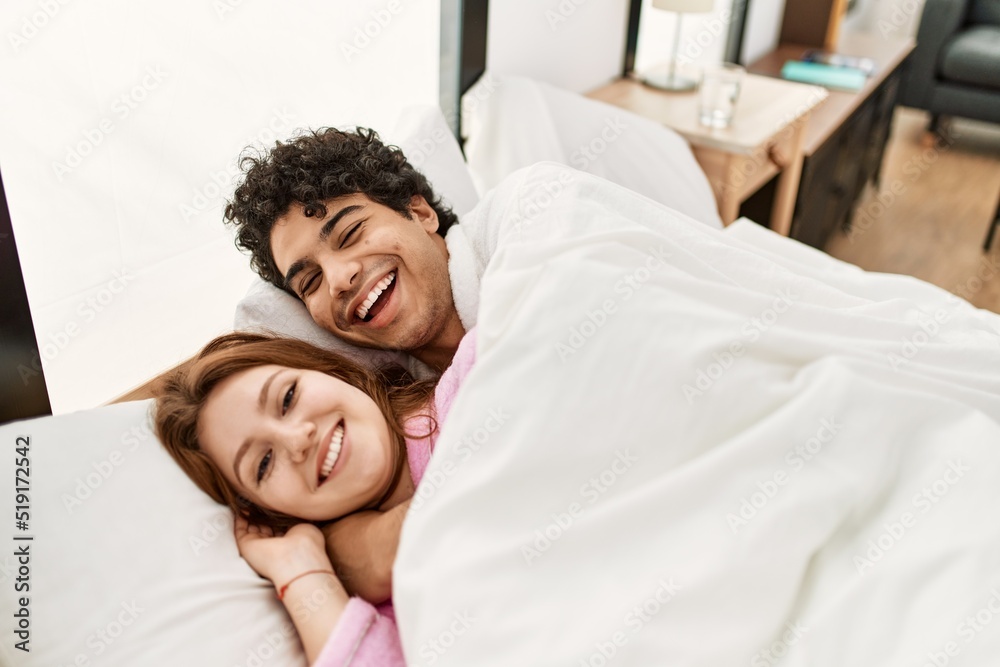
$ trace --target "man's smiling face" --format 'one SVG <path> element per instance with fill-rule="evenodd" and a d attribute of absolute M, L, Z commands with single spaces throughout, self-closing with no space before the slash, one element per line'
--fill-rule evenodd
<path fill-rule="evenodd" d="M 308 217 L 302 204 L 294 204 L 276 222 L 269 236 L 274 260 L 289 289 L 300 297 L 315 322 L 339 337 L 360 346 L 416 352 L 434 343 L 458 319 L 453 302 L 444 241 L 437 233 L 438 215 L 422 196 L 412 197 L 409 218 L 358 193 L 327 200 L 325 217 Z"/>

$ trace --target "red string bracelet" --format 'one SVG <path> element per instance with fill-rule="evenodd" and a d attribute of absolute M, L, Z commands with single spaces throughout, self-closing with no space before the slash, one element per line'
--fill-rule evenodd
<path fill-rule="evenodd" d="M 295 576 L 289 581 L 279 588 L 277 595 L 279 600 L 283 600 L 285 593 L 290 585 L 299 579 L 308 575 L 316 573 L 321 573 L 335 575 L 332 571 L 321 569 L 312 570 L 306 571 Z"/>

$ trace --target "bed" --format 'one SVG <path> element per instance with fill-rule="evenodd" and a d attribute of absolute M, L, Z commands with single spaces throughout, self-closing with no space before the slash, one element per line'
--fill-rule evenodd
<path fill-rule="evenodd" d="M 407 521 L 395 574 L 395 597 L 405 650 L 415 665 L 606 664 L 918 664 L 956 657 L 977 665 L 1000 651 L 1000 610 L 998 494 L 1000 420 L 999 319 L 918 280 L 863 272 L 742 219 L 722 232 L 707 183 L 675 134 L 637 122 L 629 141 L 658 144 L 677 189 L 653 191 L 649 180 L 629 182 L 629 143 L 588 170 L 629 186 L 627 190 L 574 175 L 581 196 L 567 196 L 545 211 L 546 224 L 523 226 L 506 242 L 485 282 L 477 365 L 458 398 Z M 15 665 L 304 665 L 305 659 L 274 591 L 236 553 L 230 513 L 201 494 L 175 466 L 151 434 L 149 400 L 132 400 L 76 413 L 17 421 L 47 412 L 42 373 L 22 379 L 36 341 L 24 307 L 13 354 L 4 358 L 6 408 L 0 476 L 28 490 L 31 516 L 0 555 L 0 607 L 30 629 L 30 653 L 15 649 L 16 634 L 0 642 L 0 663 Z M 537 81 L 483 77 L 484 43 L 461 60 L 458 91 L 481 101 L 463 111 L 466 164 L 449 118 L 458 107 L 413 110 L 391 138 L 415 155 L 432 140 L 421 167 L 461 215 L 474 207 L 483 189 L 518 170 L 517 196 L 528 200 L 560 167 L 535 161 L 571 162 L 572 147 L 607 119 L 599 106 L 573 107 L 574 125 L 556 112 L 575 102 Z M 238 327 L 271 327 L 335 348 L 295 303 L 255 282 L 235 314 Z M 551 124 L 511 145 L 495 132 L 507 109 L 528 106 Z M 466 35 L 484 34 L 485 3 L 468 3 Z M 924 485 L 931 489 L 926 513 L 911 496 Z M 24 283 L 6 260 L 4 285 Z M 487 430 L 487 416 L 500 414 L 503 424 Z M 607 410 L 626 394 L 629 410 Z M 567 235 L 566 220 L 586 223 Z M 586 249 L 566 241 L 590 238 Z M 876 619 L 861 624 L 858 609 Z"/>
<path fill-rule="evenodd" d="M 393 594 L 405 650 L 415 664 L 457 665 L 562 664 L 776 664 L 895 664 L 962 654 L 972 664 L 986 664 L 1000 649 L 1000 626 L 988 623 L 1000 609 L 998 496 L 1000 467 L 1000 319 L 919 280 L 864 272 L 743 220 L 723 232 L 584 173 L 546 214 L 505 242 L 483 281 L 477 363 L 459 394 L 403 529 Z M 66 415 L 14 422 L 0 427 L 7 450 L 0 476 L 30 481 L 30 525 L 11 546 L 30 550 L 23 564 L 10 548 L 0 562 L 4 610 L 29 613 L 32 653 L 23 655 L 4 642 L 2 660 L 12 665 L 305 664 L 289 621 L 268 585 L 236 553 L 230 513 L 201 494 L 172 463 L 150 432 L 149 401 L 133 401 Z M 546 162 L 519 172 L 518 196 L 529 198 L 563 166 Z M 13 589 L 19 579 L 31 582 L 30 602 L 22 606 Z"/>

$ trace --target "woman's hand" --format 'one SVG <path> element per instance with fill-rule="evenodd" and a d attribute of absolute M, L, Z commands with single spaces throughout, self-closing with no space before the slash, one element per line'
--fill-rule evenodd
<path fill-rule="evenodd" d="M 307 523 L 297 524 L 283 534 L 277 533 L 271 528 L 250 524 L 242 515 L 235 518 L 235 534 L 238 548 L 241 555 L 257 573 L 269 579 L 277 586 L 281 586 L 303 572 L 310 570 L 326 570 L 332 573 L 334 568 L 325 552 L 323 533 L 315 525 Z"/>
<path fill-rule="evenodd" d="M 315 526 L 308 523 L 297 524 L 281 535 L 270 528 L 250 525 L 244 517 L 237 516 L 235 522 L 235 535 L 240 553 L 255 571 L 271 580 L 278 587 L 283 587 L 290 582 L 282 599 L 293 621 L 310 665 L 316 660 L 328 640 L 348 603 L 348 596 L 335 574 L 330 561 L 325 552 L 323 533 Z M 297 576 L 315 570 L 322 571 L 303 577 Z"/>

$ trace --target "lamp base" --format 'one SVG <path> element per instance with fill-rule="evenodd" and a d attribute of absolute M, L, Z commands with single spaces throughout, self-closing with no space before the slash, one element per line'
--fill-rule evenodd
<path fill-rule="evenodd" d="M 661 90 L 672 92 L 685 92 L 697 89 L 699 85 L 699 81 L 695 79 L 680 76 L 675 73 L 663 72 L 655 72 L 641 76 L 640 80 L 644 85 Z"/>

